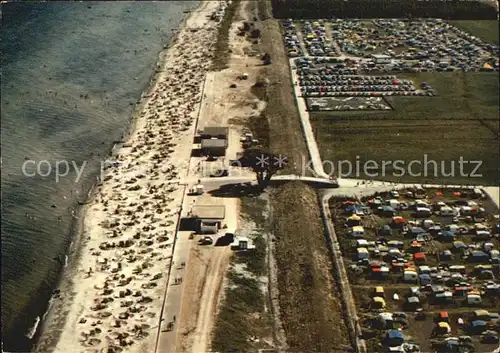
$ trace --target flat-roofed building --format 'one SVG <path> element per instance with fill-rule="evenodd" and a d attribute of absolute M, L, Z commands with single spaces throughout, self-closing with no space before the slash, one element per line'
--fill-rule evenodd
<path fill-rule="evenodd" d="M 376 64 L 390 64 L 392 59 L 392 57 L 387 55 L 381 54 L 373 54 L 372 53 L 371 58 Z"/>
<path fill-rule="evenodd" d="M 213 139 L 203 139 L 201 142 L 201 150 L 203 155 L 218 156 L 223 156 L 226 154 L 226 150 L 228 146 L 228 141 L 224 139 L 217 139 L 211 138 Z"/>
<path fill-rule="evenodd" d="M 219 139 L 223 139 L 227 140 L 228 138 L 229 132 L 229 128 L 227 127 L 223 127 L 207 126 L 202 129 L 199 135 L 200 135 L 202 139 L 210 139 L 214 138 Z"/>
<path fill-rule="evenodd" d="M 192 208 L 188 216 L 196 221 L 197 230 L 201 233 L 217 233 L 220 228 L 225 217 L 225 205 L 196 205 L 192 207 Z"/>

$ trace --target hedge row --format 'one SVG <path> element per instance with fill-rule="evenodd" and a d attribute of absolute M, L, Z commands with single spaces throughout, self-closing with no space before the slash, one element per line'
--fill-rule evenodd
<path fill-rule="evenodd" d="M 344 18 L 440 18 L 450 20 L 497 20 L 497 12 L 491 1 L 484 2 L 461 0 L 272 0 L 274 18 L 284 19 L 288 18 L 297 19 Z"/>

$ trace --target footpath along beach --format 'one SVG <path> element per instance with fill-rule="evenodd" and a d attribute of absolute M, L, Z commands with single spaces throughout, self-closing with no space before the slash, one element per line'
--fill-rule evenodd
<path fill-rule="evenodd" d="M 58 294 L 65 320 L 49 318 L 36 351 L 45 352 L 154 352 L 165 289 L 171 261 L 177 223 L 181 209 L 184 186 L 166 181 L 187 177 L 189 162 L 204 80 L 213 56 L 212 48 L 217 38 L 219 22 L 209 18 L 224 2 L 202 1 L 198 8 L 190 13 L 172 46 L 168 50 L 149 93 L 143 97 L 143 107 L 135 121 L 135 127 L 122 146 L 114 154 L 103 175 L 102 183 L 97 186 L 84 213 L 83 231 L 73 274 L 70 294 L 63 290 Z"/>

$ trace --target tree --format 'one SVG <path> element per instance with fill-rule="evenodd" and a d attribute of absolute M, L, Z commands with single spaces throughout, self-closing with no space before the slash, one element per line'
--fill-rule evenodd
<path fill-rule="evenodd" d="M 258 29 L 253 29 L 250 33 L 250 37 L 254 39 L 259 38 L 260 38 L 261 34 L 260 30 Z"/>
<path fill-rule="evenodd" d="M 250 167 L 256 174 L 258 184 L 264 188 L 268 183 L 272 176 L 285 167 L 287 163 L 287 158 L 281 154 L 277 155 L 260 148 L 249 148 L 244 151 L 242 157 L 238 160 L 241 166 Z"/>

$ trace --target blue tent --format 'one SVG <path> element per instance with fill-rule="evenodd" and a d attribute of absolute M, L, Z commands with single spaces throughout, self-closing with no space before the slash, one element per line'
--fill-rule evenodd
<path fill-rule="evenodd" d="M 448 351 L 451 352 L 459 352 L 459 341 L 456 339 L 450 339 L 446 341 L 446 349 L 450 350 Z"/>
<path fill-rule="evenodd" d="M 390 226 L 389 225 L 385 225 L 379 229 L 379 233 L 382 235 L 390 235 L 392 234 L 392 230 Z"/>
<path fill-rule="evenodd" d="M 416 234 L 425 233 L 425 230 L 423 228 L 419 227 L 413 227 L 411 228 L 410 228 L 409 232 L 412 234 Z"/>
<path fill-rule="evenodd" d="M 431 284 L 432 280 L 430 275 L 428 274 L 421 274 L 420 276 L 419 274 L 420 283 L 423 287 L 423 285 Z"/>
<path fill-rule="evenodd" d="M 404 343 L 404 335 L 401 331 L 397 330 L 389 330 L 386 335 L 386 342 L 391 346 L 398 346 Z"/>
<path fill-rule="evenodd" d="M 475 320 L 471 322 L 471 326 L 474 328 L 476 328 L 486 326 L 486 322 L 482 320 Z"/>
<path fill-rule="evenodd" d="M 464 243 L 465 242 L 460 241 L 457 241 L 453 243 L 453 247 L 456 249 L 465 249 L 469 247 Z"/>
<path fill-rule="evenodd" d="M 479 250 L 476 250 L 471 252 L 471 260 L 477 262 L 489 262 L 489 256 L 488 254 L 484 252 Z"/>
<path fill-rule="evenodd" d="M 361 207 L 358 205 L 348 205 L 344 207 L 345 212 L 348 213 L 352 213 L 359 212 L 361 211 Z"/>
<path fill-rule="evenodd" d="M 453 241 L 455 237 L 455 233 L 451 231 L 444 231 L 439 234 L 440 238 L 441 238 L 445 241 Z"/>

